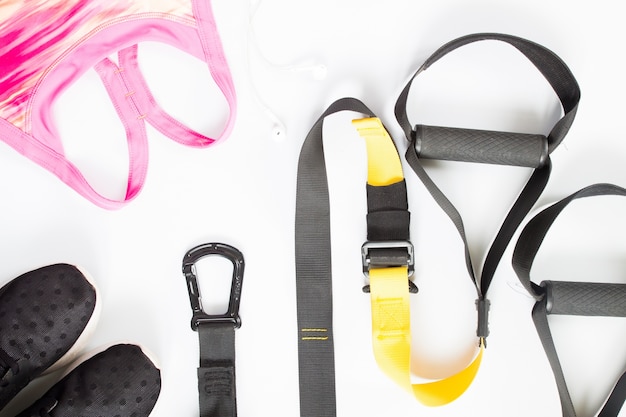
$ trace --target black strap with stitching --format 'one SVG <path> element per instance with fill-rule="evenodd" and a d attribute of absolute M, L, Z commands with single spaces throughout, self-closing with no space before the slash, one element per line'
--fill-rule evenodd
<path fill-rule="evenodd" d="M 214 242 L 203 244 L 190 249 L 183 258 L 182 271 L 185 277 L 193 314 L 191 322 L 191 329 L 198 332 L 199 340 L 199 366 L 197 371 L 200 417 L 237 417 L 237 409 L 235 361 L 236 356 L 235 343 L 235 332 L 241 325 L 239 313 L 243 280 L 244 266 L 243 254 L 237 249 L 227 244 Z M 222 257 L 232 262 L 233 270 L 228 310 L 222 314 L 208 314 L 203 309 L 201 293 L 195 265 L 200 259 L 209 256 L 217 256 Z"/>
<path fill-rule="evenodd" d="M 297 300 L 300 400 L 300 416 L 305 417 L 336 417 L 335 371 L 334 360 L 331 257 L 330 216 L 330 204 L 322 135 L 324 118 L 341 111 L 351 111 L 373 116 L 373 112 L 359 100 L 352 98 L 344 98 L 333 103 L 317 120 L 306 137 L 301 150 L 298 166 L 295 229 L 296 282 Z"/>

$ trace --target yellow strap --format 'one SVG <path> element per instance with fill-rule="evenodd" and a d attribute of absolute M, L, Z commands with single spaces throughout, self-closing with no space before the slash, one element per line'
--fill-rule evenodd
<path fill-rule="evenodd" d="M 412 384 L 410 367 L 411 353 L 410 304 L 407 282 L 408 270 L 406 266 L 387 268 L 374 268 L 369 270 L 372 317 L 372 337 L 374 353 L 377 363 L 384 373 L 399 385 L 414 395 L 419 401 L 428 406 L 441 406 L 449 403 L 463 394 L 472 382 L 479 368 L 484 350 L 481 346 L 477 356 L 468 367 L 456 374 L 444 379 L 427 383 Z M 375 186 L 391 185 L 404 179 L 399 155 L 391 138 L 378 118 L 368 118 L 352 121 L 359 133 L 366 141 L 368 156 L 368 184 Z"/>
<path fill-rule="evenodd" d="M 447 404 L 462 395 L 471 384 L 479 368 L 483 352 L 482 347 L 477 356 L 469 366 L 460 372 L 447 378 L 429 383 L 412 384 L 410 369 L 411 347 L 410 312 L 410 304 L 407 283 L 407 267 L 371 269 L 369 273 L 372 311 L 372 338 L 375 357 L 379 366 L 387 375 L 399 385 L 413 394 L 419 401 L 428 406 L 439 406 Z"/>
<path fill-rule="evenodd" d="M 393 184 L 403 180 L 403 173 L 402 166 L 398 152 L 391 138 L 381 122 L 378 118 L 366 118 L 355 120 L 352 122 L 361 137 L 365 138 L 368 157 L 368 175 L 367 184 L 374 186 L 384 186 Z"/>

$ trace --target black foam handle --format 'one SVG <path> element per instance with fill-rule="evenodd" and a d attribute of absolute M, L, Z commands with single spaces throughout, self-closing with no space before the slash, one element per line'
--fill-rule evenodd
<path fill-rule="evenodd" d="M 506 165 L 537 168 L 543 166 L 548 156 L 548 141 L 546 136 L 542 135 L 468 129 L 422 125 L 415 125 L 415 147 L 418 154 L 421 158 Z"/>
<path fill-rule="evenodd" d="M 589 282 L 543 281 L 540 285 L 545 289 L 546 305 L 547 314 L 573 315 L 586 316 L 599 316 L 626 317 L 626 284 L 593 283 Z"/>

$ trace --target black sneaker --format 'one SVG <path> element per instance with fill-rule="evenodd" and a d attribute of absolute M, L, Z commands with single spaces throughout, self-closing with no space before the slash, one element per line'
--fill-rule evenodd
<path fill-rule="evenodd" d="M 100 304 L 95 288 L 77 267 L 65 264 L 58 264 L 41 268 L 19 276 L 0 289 L 0 411 L 32 380 L 43 374 L 66 365 L 74 360 L 94 327 L 98 317 Z"/>
<path fill-rule="evenodd" d="M 148 417 L 153 409 L 159 396 L 161 385 L 160 371 L 140 347 L 128 344 L 117 344 L 81 363 L 30 407 L 16 417 L 90 417 L 94 416 L 111 417 Z"/>

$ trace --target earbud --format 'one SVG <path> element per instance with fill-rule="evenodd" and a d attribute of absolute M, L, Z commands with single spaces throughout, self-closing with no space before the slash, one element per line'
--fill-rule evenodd
<path fill-rule="evenodd" d="M 309 73 L 314 80 L 319 81 L 324 80 L 327 76 L 328 70 L 326 65 L 318 63 L 311 63 L 279 65 L 274 63 L 265 56 L 257 45 L 253 22 L 255 16 L 263 0 L 250 0 L 250 10 L 248 20 L 247 64 L 249 73 L 251 74 L 251 55 L 253 48 L 264 64 L 275 70 L 296 73 Z M 256 86 L 252 77 L 250 77 L 254 97 L 260 107 L 262 107 L 266 115 L 272 122 L 272 126 L 270 132 L 270 139 L 277 141 L 282 141 L 286 139 L 287 132 L 285 126 L 269 107 L 265 102 L 257 90 Z"/>
<path fill-rule="evenodd" d="M 270 133 L 271 139 L 272 139 L 278 142 L 282 142 L 286 137 L 286 130 L 283 124 L 281 123 L 275 123 L 272 127 Z"/>
<path fill-rule="evenodd" d="M 268 107 L 263 103 L 265 116 L 273 122 L 270 129 L 269 138 L 274 141 L 281 142 L 286 139 L 286 127 L 281 121 Z"/>

